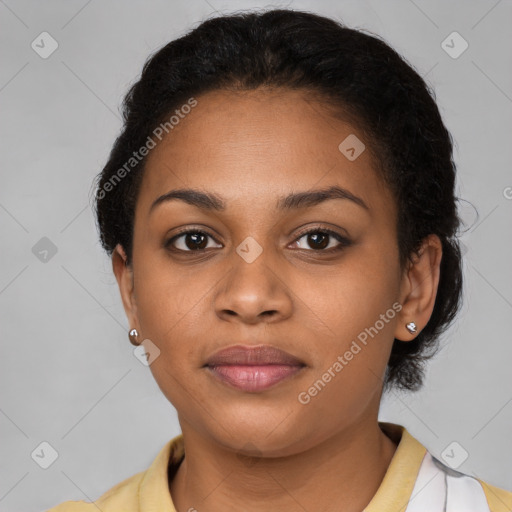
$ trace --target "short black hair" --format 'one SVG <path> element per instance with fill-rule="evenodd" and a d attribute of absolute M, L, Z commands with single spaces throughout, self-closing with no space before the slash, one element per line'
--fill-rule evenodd
<path fill-rule="evenodd" d="M 398 213 L 397 228 L 401 269 L 412 258 L 427 235 L 434 234 L 440 238 L 443 252 L 437 296 L 431 318 L 414 340 L 405 342 L 395 339 L 386 371 L 385 389 L 392 387 L 409 390 L 420 389 L 424 376 L 424 363 L 438 348 L 440 335 L 451 323 L 460 307 L 462 291 L 462 265 L 457 233 L 460 224 L 454 192 L 456 168 L 452 158 L 452 137 L 444 125 L 432 90 L 410 64 L 378 36 L 344 26 L 341 22 L 308 12 L 285 9 L 242 12 L 207 19 L 185 35 L 168 43 L 147 59 L 138 81 L 131 86 L 123 101 L 123 129 L 114 144 L 106 164 L 96 180 L 95 212 L 102 245 L 110 256 L 117 244 L 121 244 L 131 266 L 135 206 L 146 159 L 132 160 L 134 151 L 144 146 L 155 129 L 192 98 L 214 90 L 241 91 L 265 87 L 301 90 L 308 97 L 320 100 L 360 129 L 380 175 L 390 187 L 396 201 Z"/>

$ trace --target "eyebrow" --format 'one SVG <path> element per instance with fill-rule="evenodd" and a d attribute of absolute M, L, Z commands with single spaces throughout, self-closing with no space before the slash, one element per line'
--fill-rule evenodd
<path fill-rule="evenodd" d="M 349 200 L 367 210 L 371 208 L 359 197 L 353 194 L 348 190 L 338 186 L 332 186 L 328 188 L 294 193 L 279 198 L 276 205 L 279 210 L 289 210 L 309 207 L 317 205 L 325 201 L 335 199 L 344 199 Z M 174 200 L 180 200 L 204 210 L 224 211 L 226 207 L 226 203 L 219 195 L 194 189 L 177 189 L 166 193 L 158 197 L 152 204 L 149 211 L 150 215 L 158 205 Z"/>

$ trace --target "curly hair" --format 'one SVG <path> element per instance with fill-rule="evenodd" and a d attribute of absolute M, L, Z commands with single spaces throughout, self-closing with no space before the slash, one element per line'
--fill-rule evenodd
<path fill-rule="evenodd" d="M 443 253 L 440 268 L 440 279 L 434 309 L 427 324 L 413 341 L 394 340 L 385 378 L 385 389 L 393 387 L 406 390 L 418 390 L 423 383 L 425 362 L 437 351 L 440 334 L 446 330 L 460 308 L 462 289 L 462 258 L 456 234 L 460 223 L 454 193 L 456 169 L 452 157 L 453 141 L 443 122 L 432 90 L 410 64 L 378 36 L 349 28 L 334 20 L 311 13 L 285 9 L 245 12 L 208 19 L 182 37 L 168 43 L 147 59 L 138 81 L 132 85 L 123 101 L 123 127 L 111 150 L 107 163 L 96 179 L 95 212 L 102 246 L 110 256 L 116 245 L 121 244 L 131 266 L 134 214 L 146 158 L 139 158 L 126 173 L 126 162 L 132 158 L 134 150 L 143 146 L 154 129 L 191 98 L 213 90 L 235 91 L 269 87 L 298 90 L 332 108 L 333 114 L 350 121 L 361 130 L 379 173 L 392 191 L 398 208 L 397 230 L 401 269 L 418 250 L 427 234 L 435 234 L 441 239 Z"/>

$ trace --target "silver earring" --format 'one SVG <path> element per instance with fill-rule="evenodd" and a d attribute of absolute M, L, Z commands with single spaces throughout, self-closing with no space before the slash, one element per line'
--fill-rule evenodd
<path fill-rule="evenodd" d="M 417 331 L 417 327 L 415 323 L 413 322 L 411 322 L 406 324 L 406 328 L 411 334 L 416 332 Z"/>
<path fill-rule="evenodd" d="M 132 345 L 139 346 L 140 344 L 137 340 L 138 335 L 139 335 L 138 331 L 134 328 L 129 331 L 129 339 Z"/>

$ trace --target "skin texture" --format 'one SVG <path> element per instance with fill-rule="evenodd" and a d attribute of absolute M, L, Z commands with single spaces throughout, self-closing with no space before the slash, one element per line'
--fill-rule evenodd
<path fill-rule="evenodd" d="M 362 511 L 379 487 L 397 446 L 380 430 L 377 421 L 384 374 L 394 337 L 406 342 L 417 336 L 406 331 L 405 323 L 415 321 L 419 333 L 431 317 L 438 285 L 441 244 L 434 234 L 426 239 L 418 257 L 401 272 L 399 265 L 394 197 L 375 172 L 369 150 L 350 162 L 337 147 L 350 133 L 365 141 L 358 128 L 333 117 L 326 108 L 297 91 L 261 89 L 236 93 L 217 90 L 197 97 L 198 105 L 150 152 L 136 208 L 132 265 L 126 267 L 124 250 L 119 244 L 113 254 L 113 266 L 130 326 L 139 330 L 139 339 L 150 339 L 161 352 L 150 368 L 161 390 L 177 410 L 187 453 L 170 488 L 177 511 L 273 510 L 329 510 Z M 219 349 L 239 343 L 249 345 L 268 344 L 291 353 L 306 364 L 298 374 L 264 391 L 248 394 L 215 379 L 204 366 L 206 359 Z M 308 404 L 299 403 L 298 394 L 309 389 L 348 349 L 359 333 L 371 326 L 397 302 L 403 307 Z M 336 186 L 347 189 L 366 203 L 368 210 L 347 199 L 331 199 L 312 206 L 283 210 L 276 208 L 278 198 L 291 194 Z M 209 211 L 177 199 L 163 203 L 150 212 L 151 203 L 164 193 L 180 188 L 194 188 L 221 196 L 226 206 L 223 211 Z M 183 227 L 198 228 L 214 238 L 204 238 L 203 251 L 187 250 L 185 235 L 174 241 L 175 252 L 164 246 Z M 327 250 L 301 233 L 308 228 L 331 229 L 350 240 L 350 244 L 333 253 L 329 247 L 340 247 L 340 242 L 329 236 Z M 241 258 L 235 249 L 250 235 L 263 250 L 252 264 Z"/>

